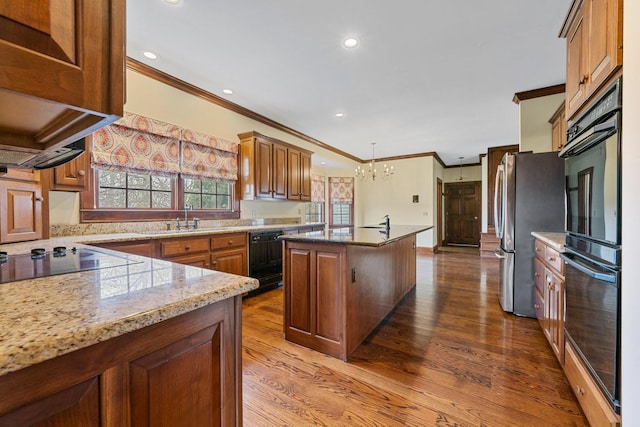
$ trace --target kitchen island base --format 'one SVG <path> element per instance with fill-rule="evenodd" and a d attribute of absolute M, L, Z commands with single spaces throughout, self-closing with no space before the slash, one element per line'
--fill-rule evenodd
<path fill-rule="evenodd" d="M 381 245 L 346 244 L 339 242 L 321 242 L 317 240 L 291 240 L 285 239 L 283 263 L 285 303 L 284 326 L 286 339 L 290 341 L 346 361 L 350 355 L 416 284 L 416 237 L 414 233 Z"/>
<path fill-rule="evenodd" d="M 126 334 L 31 366 L 0 377 L 0 426 L 37 425 L 91 426 L 183 425 L 241 425 L 241 296 L 238 295 Z"/>

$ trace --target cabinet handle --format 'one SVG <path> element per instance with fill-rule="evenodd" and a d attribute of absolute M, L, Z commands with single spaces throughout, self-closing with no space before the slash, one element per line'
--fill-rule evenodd
<path fill-rule="evenodd" d="M 233 243 L 232 239 L 231 241 L 230 239 L 228 242 L 228 245 L 232 245 Z"/>
<path fill-rule="evenodd" d="M 584 396 L 584 389 L 579 385 L 576 386 L 576 391 L 579 395 Z"/>
<path fill-rule="evenodd" d="M 35 197 L 35 201 L 39 202 L 43 202 L 44 200 L 45 199 L 41 196 L 37 197 Z"/>
<path fill-rule="evenodd" d="M 580 80 L 579 84 L 582 85 L 586 83 L 589 80 L 589 76 L 588 75 L 584 75 L 582 79 Z"/>
<path fill-rule="evenodd" d="M 541 250 L 541 248 L 539 247 L 535 247 L 535 251 L 538 252 L 542 251 Z"/>
<path fill-rule="evenodd" d="M 534 275 L 536 277 L 540 277 L 540 274 L 537 272 L 535 272 Z"/>
<path fill-rule="evenodd" d="M 187 251 L 191 250 L 191 246 L 190 245 L 186 245 L 185 248 L 186 252 Z"/>
<path fill-rule="evenodd" d="M 540 307 L 540 305 L 536 303 L 535 305 L 534 303 L 534 308 L 537 309 L 541 308 Z"/>
<path fill-rule="evenodd" d="M 548 258 L 550 262 L 554 262 L 556 261 L 556 257 L 550 257 Z"/>
<path fill-rule="evenodd" d="M 85 176 L 85 171 L 83 170 L 79 170 L 78 172 L 78 176 L 82 177 Z"/>
<path fill-rule="evenodd" d="M 555 289 L 555 285 L 551 283 L 547 283 L 549 284 L 547 286 L 549 290 L 553 290 Z"/>

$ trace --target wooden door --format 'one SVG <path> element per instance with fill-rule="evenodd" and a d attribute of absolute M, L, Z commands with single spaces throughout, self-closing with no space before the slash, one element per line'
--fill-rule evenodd
<path fill-rule="evenodd" d="M 247 275 L 247 258 L 245 248 L 239 249 L 221 250 L 211 253 L 211 263 L 212 269 L 223 272 L 239 275 Z"/>
<path fill-rule="evenodd" d="M 488 184 L 487 191 L 488 195 L 487 200 L 488 205 L 487 208 L 488 215 L 487 222 L 488 226 L 495 226 L 494 221 L 494 203 L 495 181 L 497 169 L 505 153 L 512 152 L 519 152 L 519 145 L 510 145 L 508 146 L 490 147 L 487 154 L 488 162 Z"/>
<path fill-rule="evenodd" d="M 273 186 L 272 181 L 273 148 L 273 144 L 265 140 L 259 139 L 256 142 L 255 170 L 256 182 L 256 197 L 261 198 L 271 198 Z"/>
<path fill-rule="evenodd" d="M 480 236 L 481 190 L 481 182 L 476 181 L 472 182 L 449 183 L 445 184 L 445 192 L 446 196 L 445 200 L 446 212 L 445 218 L 446 224 L 446 235 L 445 239 L 447 244 L 451 244 L 472 245 L 479 246 Z"/>
<path fill-rule="evenodd" d="M 89 165 L 88 156 L 86 152 L 75 159 L 53 169 L 53 189 L 60 190 L 67 190 L 84 191 L 87 189 L 88 177 L 87 173 Z"/>
<path fill-rule="evenodd" d="M 311 201 L 311 155 L 301 152 L 300 161 L 301 161 L 300 174 L 300 200 L 305 201 Z"/>
<path fill-rule="evenodd" d="M 444 225 L 443 216 L 443 199 L 444 195 L 443 190 L 443 184 L 441 179 L 437 177 L 437 213 L 436 217 L 437 221 L 437 246 L 444 246 L 444 242 L 443 235 L 444 237 L 443 228 L 443 223 Z"/>
<path fill-rule="evenodd" d="M 582 6 L 589 7 L 588 11 L 589 23 L 588 56 L 589 66 L 588 70 L 589 78 L 589 94 L 594 93 L 622 63 L 622 0 L 590 0 Z"/>
<path fill-rule="evenodd" d="M 16 242 L 41 239 L 43 230 L 42 223 L 42 204 L 43 200 L 39 183 L 35 183 L 12 181 L 0 181 L 0 242 L 5 243 Z"/>
<path fill-rule="evenodd" d="M 287 191 L 288 195 L 288 199 L 293 200 L 300 200 L 301 194 L 301 177 L 300 173 L 301 165 L 301 152 L 297 150 L 288 149 L 288 187 Z"/>
<path fill-rule="evenodd" d="M 287 199 L 287 147 L 277 144 L 273 144 L 273 162 L 272 167 L 273 175 L 272 179 L 273 179 L 272 197 L 278 199 Z"/>

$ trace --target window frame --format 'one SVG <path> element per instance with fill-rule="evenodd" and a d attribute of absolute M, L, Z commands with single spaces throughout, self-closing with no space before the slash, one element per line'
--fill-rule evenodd
<path fill-rule="evenodd" d="M 88 167 L 86 191 L 80 192 L 80 223 L 97 222 L 124 222 L 147 221 L 173 220 L 184 215 L 184 208 L 178 208 L 184 205 L 183 180 L 180 175 L 172 181 L 172 205 L 175 209 L 137 209 L 133 208 L 111 209 L 101 209 L 97 207 L 99 188 L 94 167 Z M 240 219 L 240 186 L 237 180 L 232 186 L 230 206 L 229 210 L 198 209 L 193 211 L 193 215 L 202 220 L 215 219 Z M 88 149 L 86 156 L 91 156 Z"/>
<path fill-rule="evenodd" d="M 330 202 L 330 206 L 329 227 L 331 228 L 354 227 L 354 214 L 353 203 L 339 202 Z M 333 220 L 334 216 L 333 214 L 335 204 L 346 205 L 350 206 L 349 211 L 349 224 L 334 224 Z"/>

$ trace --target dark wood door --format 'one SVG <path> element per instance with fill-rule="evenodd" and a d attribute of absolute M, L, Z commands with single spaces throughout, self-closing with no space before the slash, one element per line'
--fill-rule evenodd
<path fill-rule="evenodd" d="M 480 237 L 481 193 L 481 182 L 476 181 L 472 182 L 451 183 L 445 184 L 446 228 L 446 244 L 479 245 Z"/>

